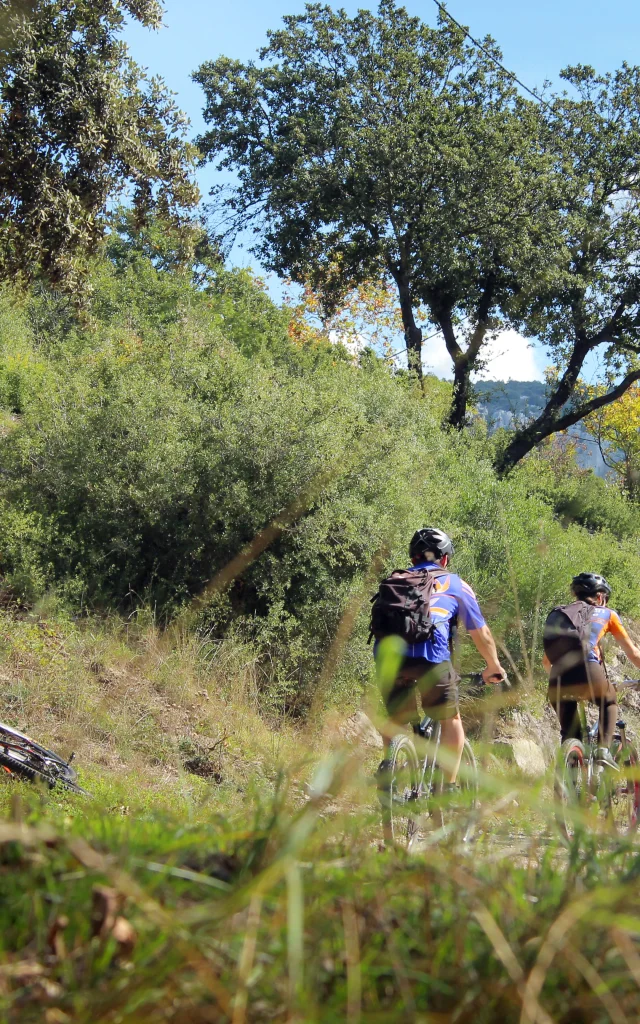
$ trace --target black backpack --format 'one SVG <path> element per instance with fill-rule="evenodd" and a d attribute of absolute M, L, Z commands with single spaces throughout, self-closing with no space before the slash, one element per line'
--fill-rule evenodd
<path fill-rule="evenodd" d="M 381 582 L 378 591 L 371 599 L 372 603 L 369 642 L 374 638 L 379 639 L 392 635 L 399 636 L 409 644 L 421 643 L 432 639 L 435 627 L 429 608 L 429 602 L 434 589 L 435 581 L 438 577 L 451 574 L 446 570 L 418 569 L 416 570 L 394 570 L 391 575 Z"/>
<path fill-rule="evenodd" d="M 549 613 L 544 626 L 543 635 L 544 652 L 559 676 L 585 663 L 587 659 L 594 606 L 584 601 L 577 600 L 567 605 L 554 607 Z"/>

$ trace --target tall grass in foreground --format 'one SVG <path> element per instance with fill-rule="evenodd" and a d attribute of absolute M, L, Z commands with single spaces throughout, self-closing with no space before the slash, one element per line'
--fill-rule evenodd
<path fill-rule="evenodd" d="M 492 751 L 489 722 L 499 711 L 495 698 L 485 705 L 483 738 L 474 743 L 480 771 L 480 807 L 443 808 L 447 827 L 429 831 L 428 822 L 416 852 L 383 848 L 381 809 L 372 779 L 379 752 L 347 746 L 320 716 L 304 727 L 260 715 L 259 681 L 245 652 L 224 641 L 212 655 L 191 632 L 167 644 L 152 625 L 78 624 L 6 616 L 2 620 L 4 642 L 2 716 L 34 731 L 45 742 L 78 748 L 82 782 L 96 793 L 91 802 L 0 780 L 0 1019 L 10 1024 L 107 1024 L 299 1022 L 390 1022 L 518 1024 L 635 1022 L 640 1016 L 640 847 L 611 833 L 587 813 L 571 846 L 560 843 L 551 775 L 534 783 L 499 765 Z M 471 814 L 476 824 L 473 843 L 461 841 Z M 535 687 L 533 677 L 522 680 L 522 692 Z"/>
<path fill-rule="evenodd" d="M 380 847 L 380 815 L 367 766 L 351 751 L 337 750 L 317 763 L 302 762 L 266 802 L 256 791 L 225 818 L 218 814 L 212 787 L 187 825 L 183 814 L 152 813 L 132 803 L 129 815 L 60 797 L 46 798 L 24 787 L 2 787 L 9 813 L 0 827 L 0 1003 L 4 1020 L 12 1022 L 204 1022 L 295 1021 L 550 1022 L 634 1022 L 640 1014 L 640 850 L 631 842 L 586 829 L 568 850 L 556 840 L 548 779 L 534 785 L 507 775 L 483 776 L 482 813 L 475 843 L 463 844 L 456 824 L 446 838 L 411 855 Z"/>

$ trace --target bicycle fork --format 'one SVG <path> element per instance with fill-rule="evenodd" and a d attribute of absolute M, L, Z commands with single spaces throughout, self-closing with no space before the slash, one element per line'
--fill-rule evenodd
<path fill-rule="evenodd" d="M 415 736 L 421 738 L 426 743 L 426 750 L 420 758 L 422 765 L 422 769 L 418 784 L 417 797 L 434 795 L 434 775 L 441 735 L 439 724 L 426 715 L 419 723 L 413 724 L 412 728 Z M 429 769 L 429 777 L 427 783 L 424 779 Z"/>

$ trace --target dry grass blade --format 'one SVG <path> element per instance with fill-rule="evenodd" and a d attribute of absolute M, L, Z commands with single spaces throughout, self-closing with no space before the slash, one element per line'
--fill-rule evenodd
<path fill-rule="evenodd" d="M 489 939 L 496 953 L 508 972 L 512 980 L 518 984 L 524 980 L 524 972 L 504 934 L 493 917 L 484 906 L 480 905 L 477 909 L 473 911 L 473 915 L 476 919 Z"/>
<path fill-rule="evenodd" d="M 506 524 L 501 516 L 505 543 L 504 548 L 514 600 L 514 604 L 516 616 L 516 620 L 521 643 L 521 651 L 528 680 L 533 684 L 533 677 L 531 663 L 529 659 L 528 650 L 524 630 L 522 617 L 520 607 L 517 576 L 516 575 L 510 548 L 506 534 Z"/>
<path fill-rule="evenodd" d="M 361 1018 L 361 988 L 360 946 L 358 931 L 358 919 L 352 902 L 346 899 L 342 905 L 342 913 L 344 930 L 347 976 L 347 1018 L 348 1024 L 358 1024 Z"/>
<path fill-rule="evenodd" d="M 624 959 L 626 963 L 630 973 L 639 989 L 640 987 L 640 957 L 633 942 L 628 934 L 620 928 L 615 927 L 611 929 L 611 935 L 614 942 Z"/>
<path fill-rule="evenodd" d="M 520 1024 L 541 1024 L 542 1019 L 539 1015 L 540 1006 L 539 999 L 547 972 L 557 953 L 561 950 L 572 927 L 591 909 L 597 894 L 593 893 L 567 907 L 554 922 L 549 929 L 525 985 Z"/>
<path fill-rule="evenodd" d="M 304 904 L 302 878 L 300 867 L 298 863 L 292 859 L 289 864 L 286 874 L 287 890 L 287 943 L 289 978 L 289 1021 L 298 1021 L 298 1007 L 303 985 L 303 966 Z"/>
<path fill-rule="evenodd" d="M 383 545 L 374 556 L 361 586 L 349 599 L 342 615 L 332 642 L 324 662 L 321 674 L 317 683 L 309 718 L 312 725 L 317 722 L 318 716 L 323 704 L 327 688 L 334 674 L 342 652 L 353 630 L 357 618 L 371 588 L 378 577 L 389 549 L 387 545 Z"/>
<path fill-rule="evenodd" d="M 254 893 L 249 904 L 245 936 L 238 968 L 238 989 L 235 997 L 232 1024 L 245 1024 L 248 998 L 248 981 L 253 967 L 262 903 L 262 896 L 258 893 Z"/>
<path fill-rule="evenodd" d="M 500 960 L 511 978 L 517 986 L 519 993 L 523 994 L 524 971 L 502 931 L 493 917 L 485 906 L 481 905 L 472 913 L 487 936 Z M 553 1024 L 552 1020 L 538 1003 L 536 1010 L 537 1020 L 542 1024 Z"/>
<path fill-rule="evenodd" d="M 333 469 L 319 475 L 293 499 L 291 503 L 274 517 L 270 524 L 257 533 L 251 541 L 214 576 L 200 594 L 192 600 L 183 619 L 183 626 L 188 620 L 189 615 L 196 613 L 215 594 L 222 591 L 240 575 L 276 540 L 307 511 L 310 506 L 329 485 L 349 471 L 357 461 L 359 452 L 353 451 L 353 458 Z"/>
<path fill-rule="evenodd" d="M 598 972 L 588 960 L 576 949 L 570 946 L 564 946 L 562 953 L 582 975 L 604 1006 L 613 1024 L 629 1024 L 628 1018 Z"/>

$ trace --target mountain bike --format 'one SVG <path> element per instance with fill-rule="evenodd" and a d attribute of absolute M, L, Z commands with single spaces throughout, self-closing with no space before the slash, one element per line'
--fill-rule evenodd
<path fill-rule="evenodd" d="M 398 733 L 391 742 L 378 783 L 378 793 L 383 815 L 385 839 L 407 849 L 415 848 L 430 833 L 446 826 L 446 819 L 455 811 L 446 805 L 444 775 L 438 764 L 437 756 L 441 738 L 441 723 L 425 715 L 421 720 L 412 724 L 413 735 L 424 741 L 424 754 L 420 759 L 413 737 L 406 733 Z M 466 814 L 467 820 L 462 833 L 462 840 L 467 843 L 472 837 L 475 829 L 474 812 L 478 806 L 478 773 L 475 757 L 469 742 L 465 737 L 459 773 L 460 792 L 459 811 Z M 470 690 L 476 697 L 486 686 L 480 672 L 461 677 L 461 681 L 468 681 Z"/>
<path fill-rule="evenodd" d="M 4 723 L 0 723 L 0 772 L 9 777 L 44 783 L 51 789 L 59 785 L 76 793 L 87 795 L 91 795 L 78 784 L 76 771 L 70 766 L 74 754 L 66 761 L 52 751 L 39 744 L 26 735 Z"/>
<path fill-rule="evenodd" d="M 610 751 L 619 771 L 598 764 L 595 756 L 598 745 L 598 722 L 588 726 L 584 701 L 578 701 L 578 712 L 582 739 L 568 739 L 561 746 L 557 761 L 555 785 L 558 825 L 565 840 L 571 841 L 578 831 L 586 826 L 604 828 L 617 835 L 630 835 L 636 831 L 640 818 L 640 760 L 637 749 L 628 737 L 624 719 L 619 717 Z M 615 685 L 617 689 L 640 688 L 640 680 L 626 679 Z"/>

